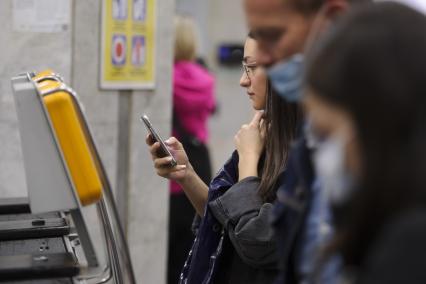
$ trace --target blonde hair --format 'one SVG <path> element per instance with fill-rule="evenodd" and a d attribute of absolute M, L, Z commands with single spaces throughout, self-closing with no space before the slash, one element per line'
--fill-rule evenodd
<path fill-rule="evenodd" d="M 195 59 L 197 50 L 197 40 L 196 29 L 193 20 L 189 17 L 185 16 L 181 16 L 177 15 L 179 16 L 175 16 L 175 36 L 174 57 L 174 61 L 191 61 Z"/>

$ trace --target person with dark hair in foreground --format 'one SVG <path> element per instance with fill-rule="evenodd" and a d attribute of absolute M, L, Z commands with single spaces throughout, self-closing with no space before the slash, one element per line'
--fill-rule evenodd
<path fill-rule="evenodd" d="M 357 9 L 346 18 L 312 51 L 307 70 L 307 89 L 304 101 L 308 114 L 312 120 L 312 133 L 319 141 L 316 160 L 318 167 L 323 169 L 320 174 L 325 181 L 327 196 L 333 206 L 336 233 L 327 251 L 328 255 L 339 254 L 343 261 L 346 283 L 426 283 L 426 122 L 426 81 L 424 77 L 426 62 L 426 16 L 400 4 L 389 2 L 384 2 Z"/>

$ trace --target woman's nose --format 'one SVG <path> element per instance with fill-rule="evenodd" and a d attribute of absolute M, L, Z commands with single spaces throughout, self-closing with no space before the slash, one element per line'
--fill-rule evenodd
<path fill-rule="evenodd" d="M 243 72 L 241 77 L 240 80 L 240 86 L 243 87 L 248 87 L 250 84 L 250 80 L 247 75 L 246 72 Z"/>

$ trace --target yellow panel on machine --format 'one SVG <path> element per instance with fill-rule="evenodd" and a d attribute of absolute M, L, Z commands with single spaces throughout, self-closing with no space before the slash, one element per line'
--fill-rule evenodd
<path fill-rule="evenodd" d="M 33 77 L 39 91 L 43 96 L 43 100 L 49 114 L 55 132 L 74 184 L 82 204 L 87 205 L 96 202 L 101 198 L 102 192 L 102 185 L 83 127 L 79 113 L 77 109 L 79 106 L 75 104 L 75 99 L 71 93 L 66 91 L 65 84 L 48 77 L 55 76 L 52 71 L 46 70 Z"/>

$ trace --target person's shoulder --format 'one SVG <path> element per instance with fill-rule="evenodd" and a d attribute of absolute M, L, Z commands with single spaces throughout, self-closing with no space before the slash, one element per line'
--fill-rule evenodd
<path fill-rule="evenodd" d="M 214 78 L 213 76 L 208 69 L 201 65 L 195 62 L 193 62 L 192 65 L 191 65 L 194 70 L 201 75 L 206 79 L 210 80 L 214 80 Z"/>
<path fill-rule="evenodd" d="M 202 87 L 208 87 L 214 85 L 214 79 L 213 75 L 209 73 L 209 71 L 195 62 L 189 61 L 180 61 L 174 63 L 174 75 L 175 79 L 184 79 L 185 81 L 192 80 L 198 83 L 195 85 Z"/>
<path fill-rule="evenodd" d="M 210 75 L 209 71 L 205 68 L 196 62 L 190 61 L 179 61 L 174 63 L 174 69 L 177 70 L 185 70 L 195 72 L 197 72 Z"/>
<path fill-rule="evenodd" d="M 426 212 L 426 208 L 417 208 L 404 211 L 393 218 L 384 226 L 378 235 L 374 247 L 376 248 L 376 252 L 384 255 L 396 253 L 405 253 L 413 255 L 420 249 L 424 252 L 426 252 Z M 426 254 L 424 256 L 426 259 Z"/>
<path fill-rule="evenodd" d="M 391 220 L 385 225 L 370 248 L 369 253 L 366 259 L 360 283 L 426 283 L 426 208 L 418 208 L 407 210 Z"/>
<path fill-rule="evenodd" d="M 426 237 L 426 208 L 413 208 L 404 212 L 400 214 L 392 220 L 386 225 L 384 227 L 381 234 L 381 238 L 385 240 L 393 241 L 397 241 L 400 239 L 409 239 L 413 240 L 417 239 L 423 243 L 426 248 L 425 235 Z M 422 236 L 422 238 L 418 237 Z"/>

